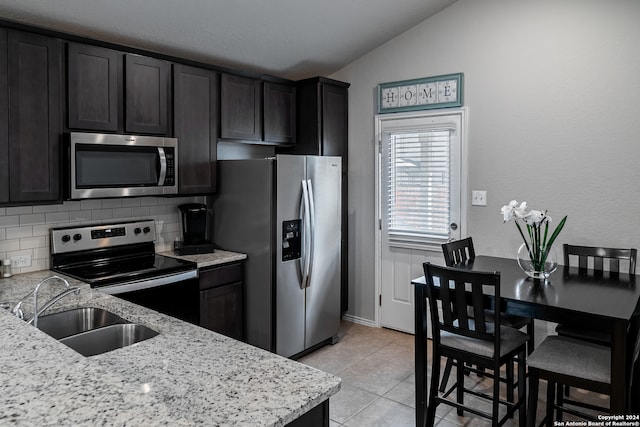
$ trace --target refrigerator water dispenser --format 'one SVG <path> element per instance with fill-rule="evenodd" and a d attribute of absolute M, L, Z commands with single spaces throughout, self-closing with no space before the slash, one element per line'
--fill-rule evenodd
<path fill-rule="evenodd" d="M 299 219 L 293 220 L 283 221 L 282 226 L 282 262 L 300 259 L 301 255 L 301 220 Z"/>

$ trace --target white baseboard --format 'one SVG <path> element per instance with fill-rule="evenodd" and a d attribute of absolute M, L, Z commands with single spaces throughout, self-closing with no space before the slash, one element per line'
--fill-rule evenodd
<path fill-rule="evenodd" d="M 378 327 L 374 321 L 355 316 L 348 314 L 343 314 L 342 317 L 343 320 L 358 324 L 359 324 L 370 327 Z"/>

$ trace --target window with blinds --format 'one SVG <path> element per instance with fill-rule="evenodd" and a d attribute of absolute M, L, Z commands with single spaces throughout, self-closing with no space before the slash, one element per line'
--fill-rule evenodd
<path fill-rule="evenodd" d="M 458 228 L 460 204 L 460 121 L 450 116 L 427 116 L 402 120 L 391 120 L 382 124 L 381 142 L 382 146 L 382 166 L 381 205 L 387 244 L 392 246 L 422 248 L 422 246 L 437 245 L 459 236 Z"/>

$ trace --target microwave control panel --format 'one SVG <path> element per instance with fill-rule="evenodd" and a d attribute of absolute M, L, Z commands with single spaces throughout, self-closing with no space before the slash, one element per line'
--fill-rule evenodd
<path fill-rule="evenodd" d="M 164 186 L 171 186 L 175 185 L 175 159 L 174 148 L 168 147 L 164 148 L 166 159 L 166 174 L 165 179 L 163 183 Z"/>

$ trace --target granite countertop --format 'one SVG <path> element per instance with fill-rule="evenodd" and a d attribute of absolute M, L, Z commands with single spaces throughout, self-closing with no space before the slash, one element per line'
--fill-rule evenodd
<path fill-rule="evenodd" d="M 225 264 L 238 261 L 244 261 L 248 256 L 245 254 L 215 249 L 215 252 L 206 254 L 184 255 L 178 255 L 173 251 L 160 252 L 159 255 L 163 255 L 186 260 L 196 262 L 199 268 Z"/>
<path fill-rule="evenodd" d="M 280 426 L 289 423 L 339 391 L 340 379 L 334 376 L 222 335 L 93 290 L 86 284 L 69 278 L 71 285 L 81 287 L 81 294 L 68 296 L 53 307 L 51 312 L 86 306 L 104 308 L 128 320 L 146 325 L 161 334 L 155 337 L 121 349 L 86 358 L 6 311 L 0 310 L 0 424 L 35 425 L 161 425 Z M 0 302 L 15 302 L 25 295 L 41 280 L 54 274 L 48 270 L 0 279 Z M 46 301 L 60 291 L 60 284 L 43 285 L 40 301 Z M 32 313 L 28 303 L 24 311 Z"/>

